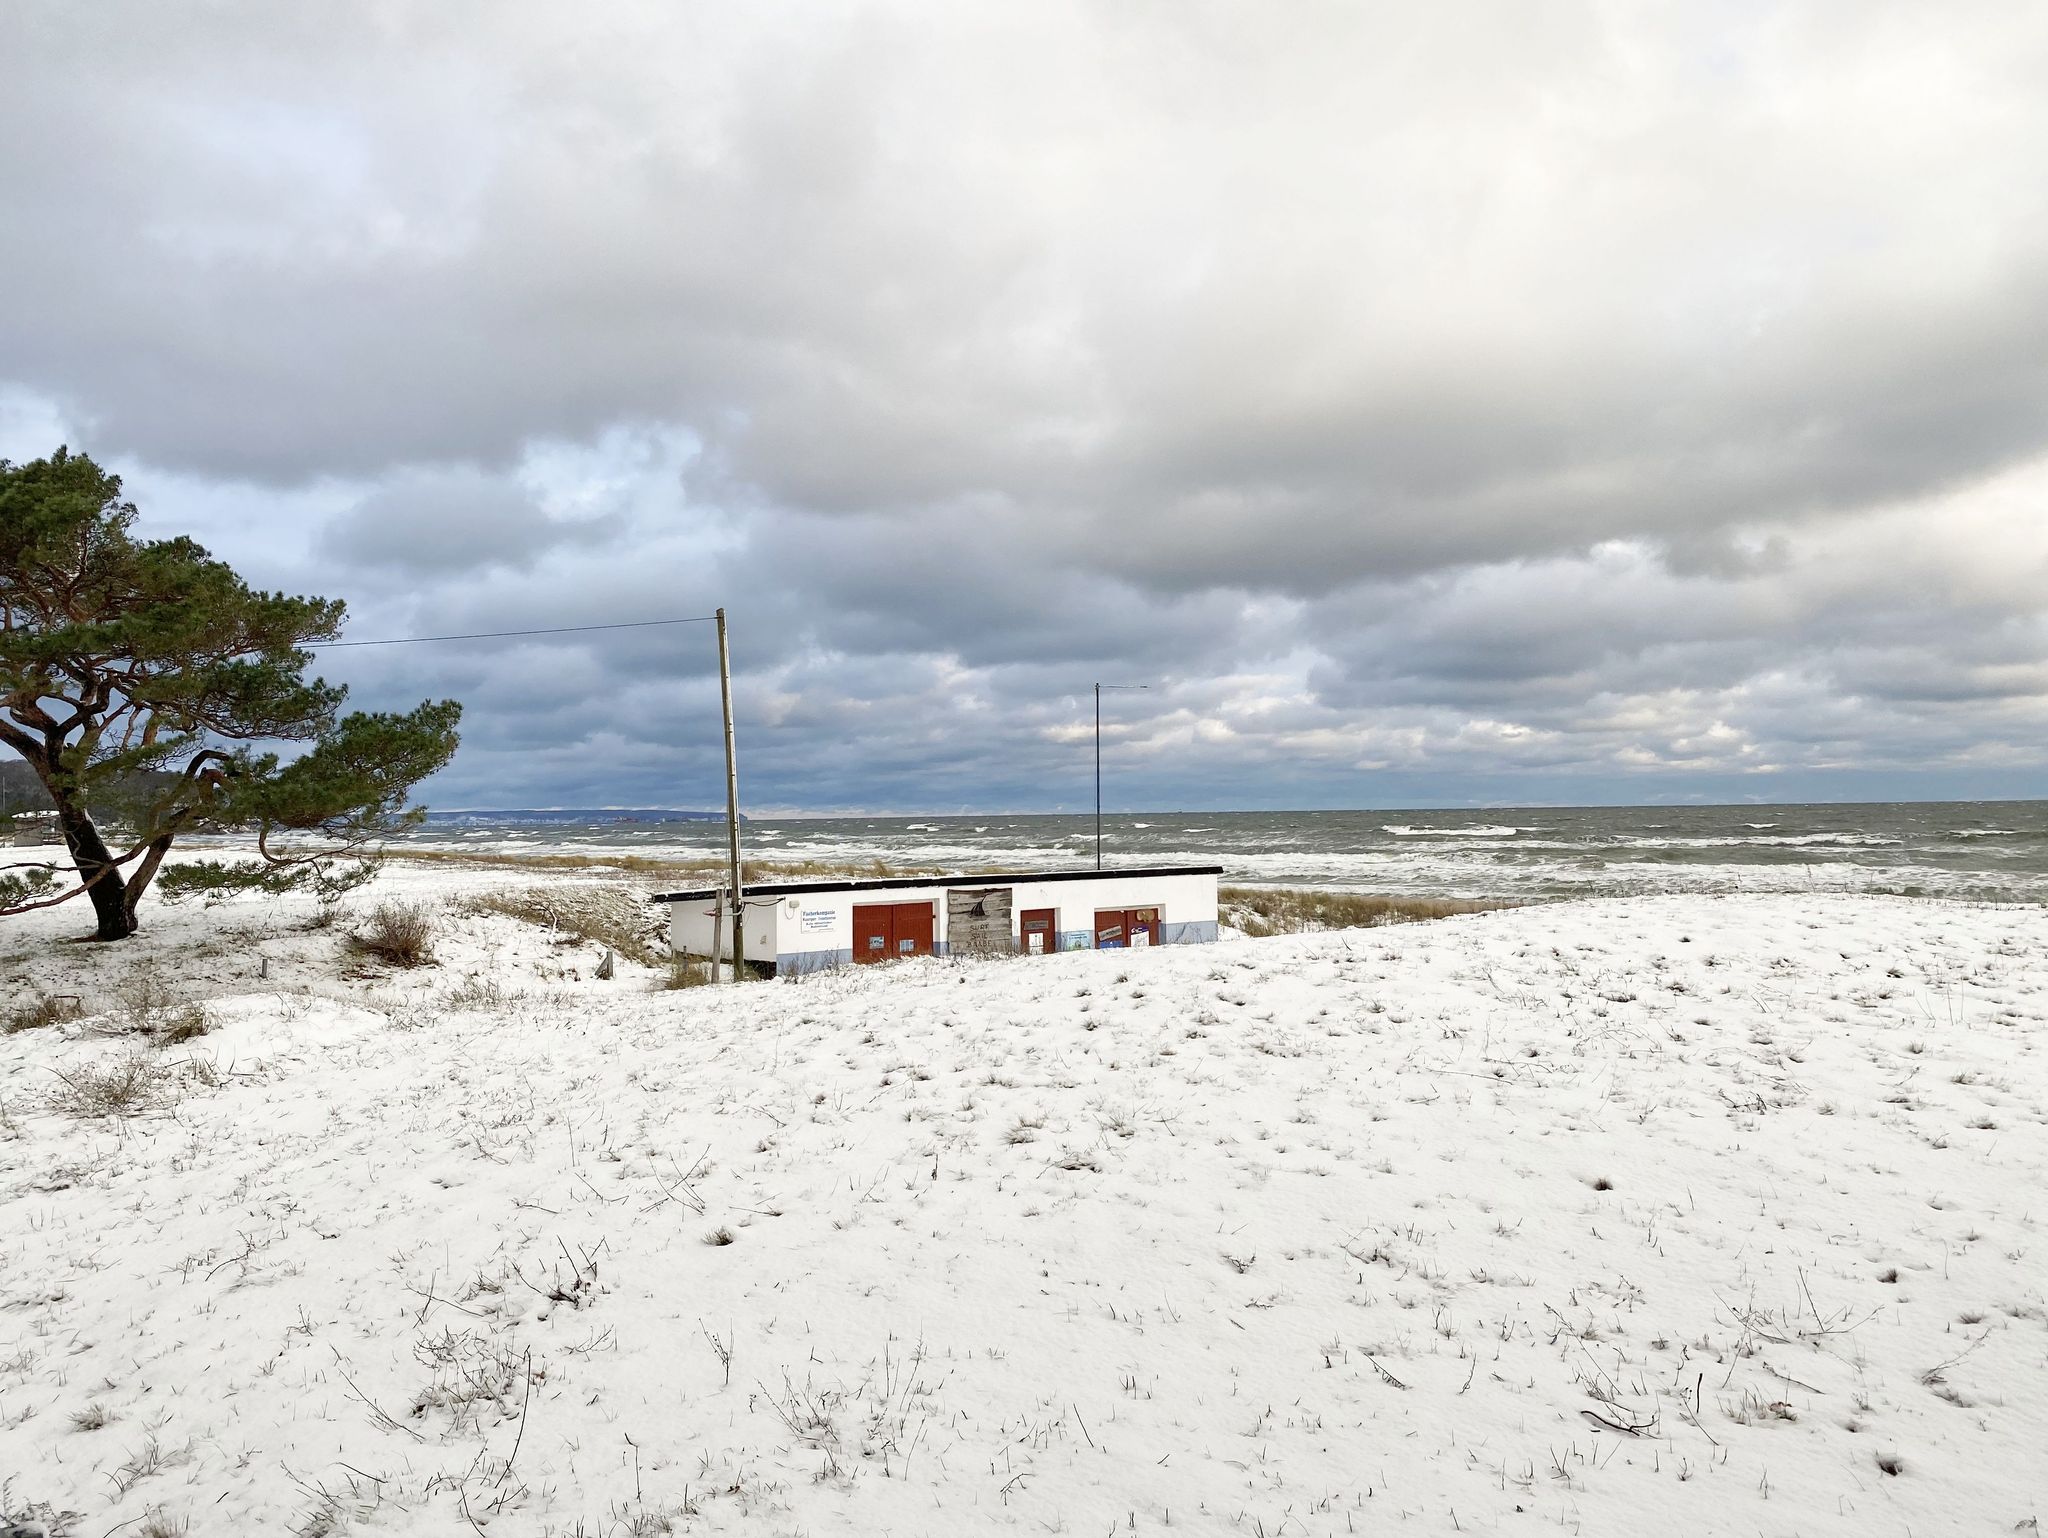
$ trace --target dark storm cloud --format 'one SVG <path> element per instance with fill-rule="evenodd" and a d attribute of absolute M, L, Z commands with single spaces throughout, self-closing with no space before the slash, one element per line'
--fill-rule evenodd
<path fill-rule="evenodd" d="M 1155 684 L 1120 701 L 1109 750 L 1164 798 L 1375 800 L 1379 787 L 1547 775 L 1586 794 L 1859 761 L 1925 770 L 2038 738 L 2043 660 L 2038 514 L 2048 434 L 2048 21 L 2012 5 L 1464 6 L 700 5 L 61 6 L 44 0 L 0 17 L 12 88 L 0 98 L 0 444 L 19 458 L 58 433 L 122 464 L 151 518 L 194 531 L 268 584 L 344 592 L 357 634 L 431 634 L 733 610 L 754 795 L 790 804 L 1053 803 L 1095 678 Z M 468 698 L 469 746 L 443 783 L 460 800 L 708 800 L 709 649 L 694 632 L 322 657 L 366 699 Z"/>

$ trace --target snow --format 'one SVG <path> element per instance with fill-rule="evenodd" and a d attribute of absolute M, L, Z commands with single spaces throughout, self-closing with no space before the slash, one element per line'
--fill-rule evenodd
<path fill-rule="evenodd" d="M 438 903 L 437 965 L 406 974 L 369 971 L 295 902 L 154 910 L 130 947 L 55 945 L 81 921 L 60 911 L 0 928 L 0 980 L 108 999 L 127 970 L 154 964 L 208 1000 L 209 1034 L 149 1056 L 155 1106 L 108 1120 L 60 1111 L 66 1076 L 139 1050 L 90 1019 L 0 1038 L 0 1514 L 37 1530 L 450 1534 L 1157 1532 L 1314 1535 L 1377 1531 L 2012 1533 L 2048 1508 L 2048 1062 L 2042 1054 L 2047 947 L 2038 911 L 1820 893 L 1582 901 L 1360 932 L 999 962 L 919 961 L 738 988 L 656 992 L 644 967 L 596 981 L 598 950 L 456 904 L 463 892 L 570 877 L 393 865 L 356 908 L 393 895 Z"/>

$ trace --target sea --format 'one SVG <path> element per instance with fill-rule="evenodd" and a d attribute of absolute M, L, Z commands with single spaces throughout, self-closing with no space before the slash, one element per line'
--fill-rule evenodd
<path fill-rule="evenodd" d="M 1218 865 L 1227 882 L 1450 897 L 1531 899 L 1668 892 L 1802 891 L 1869 892 L 2034 903 L 2048 900 L 2048 800 L 1872 804 L 1503 808 L 1480 810 L 1105 813 L 1099 835 L 1103 866 Z M 904 865 L 969 873 L 1086 869 L 1098 862 L 1094 815 L 936 815 L 743 819 L 743 845 L 748 859 Z M 597 862 L 624 855 L 704 857 L 725 848 L 723 817 L 652 809 L 437 812 L 405 839 L 424 846 L 509 854 L 578 854 Z"/>

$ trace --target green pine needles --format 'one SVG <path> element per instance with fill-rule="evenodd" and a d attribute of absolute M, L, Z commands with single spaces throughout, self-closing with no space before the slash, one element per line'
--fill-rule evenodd
<path fill-rule="evenodd" d="M 425 702 L 407 714 L 338 714 L 347 690 L 307 676 L 309 643 L 334 639 L 345 617 L 342 601 L 257 592 L 191 539 L 136 540 L 119 478 L 62 448 L 48 458 L 19 466 L 0 459 L 0 742 L 27 762 L 55 805 L 72 869 L 26 850 L 0 853 L 0 916 L 86 896 L 96 913 L 98 939 L 117 940 L 135 932 L 137 902 L 155 881 L 166 898 L 255 888 L 275 892 L 309 885 L 330 896 L 369 877 L 368 846 L 424 814 L 405 808 L 410 787 L 450 761 L 461 707 L 453 701 Z M 258 860 L 162 863 L 178 835 L 199 832 L 254 833 Z M 257 743 L 311 744 L 288 763 Z"/>

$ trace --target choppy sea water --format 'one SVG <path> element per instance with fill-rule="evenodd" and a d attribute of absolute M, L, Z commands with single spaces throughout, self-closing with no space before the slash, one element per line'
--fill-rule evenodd
<path fill-rule="evenodd" d="M 2048 801 L 1710 807 L 1546 808 L 1445 811 L 1150 813 L 1104 815 L 1101 859 L 1105 865 L 1219 864 L 1230 881 L 1443 896 L 1546 897 L 1701 891 L 1872 891 L 2034 902 L 2048 900 Z M 972 872 L 1087 868 L 1096 860 L 1093 816 L 931 816 L 747 821 L 743 837 L 750 858 L 846 862 L 870 860 Z M 439 814 L 408 838 L 423 845 L 506 853 L 708 855 L 723 849 L 723 820 L 665 820 L 661 811 Z"/>

